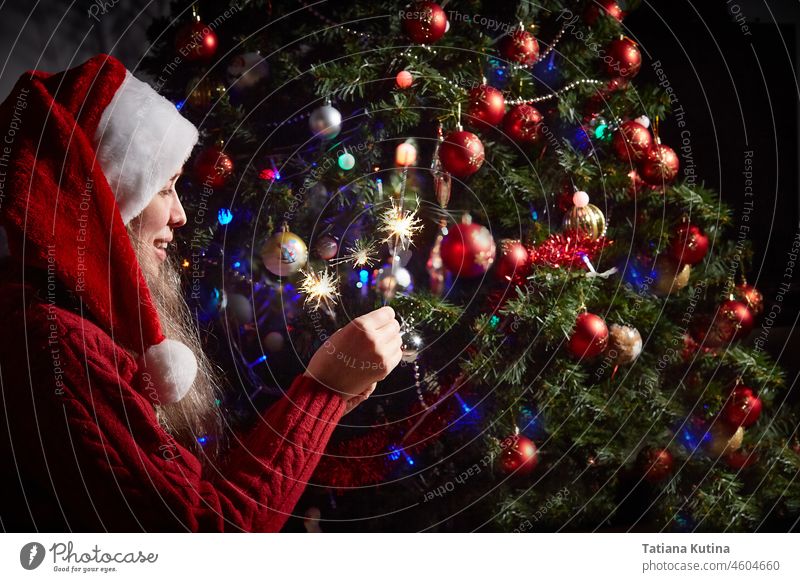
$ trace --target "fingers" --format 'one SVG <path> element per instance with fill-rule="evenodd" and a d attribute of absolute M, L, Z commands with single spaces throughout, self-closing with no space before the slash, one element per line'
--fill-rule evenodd
<path fill-rule="evenodd" d="M 362 329 L 368 329 L 376 330 L 381 328 L 395 320 L 395 311 L 389 306 L 385 306 L 357 318 L 352 321 Z"/>
<path fill-rule="evenodd" d="M 402 339 L 399 334 L 387 340 L 384 344 L 380 346 L 380 355 L 383 365 L 384 374 L 381 378 L 385 378 L 398 365 L 402 358 Z"/>
<path fill-rule="evenodd" d="M 395 319 L 391 319 L 387 324 L 380 328 L 375 330 L 375 333 L 381 336 L 386 337 L 395 335 L 399 336 L 401 327 L 399 322 Z"/>
<path fill-rule="evenodd" d="M 393 317 L 387 320 L 382 324 L 376 327 L 375 329 L 380 332 L 387 331 L 399 332 L 401 326 L 398 320 Z"/>

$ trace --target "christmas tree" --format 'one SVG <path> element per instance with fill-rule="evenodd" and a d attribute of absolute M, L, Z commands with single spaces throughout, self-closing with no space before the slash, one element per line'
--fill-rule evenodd
<path fill-rule="evenodd" d="M 296 513 L 308 510 L 307 529 L 322 515 L 324 530 L 550 531 L 606 529 L 748 531 L 771 515 L 796 516 L 800 507 L 800 456 L 782 374 L 757 340 L 746 348 L 740 341 L 757 330 L 764 297 L 747 281 L 749 246 L 734 237 L 734 216 L 716 193 L 699 184 L 672 144 L 659 140 L 659 127 L 683 122 L 671 114 L 668 90 L 635 82 L 645 57 L 623 23 L 637 2 L 547 0 L 541 3 L 468 0 L 446 3 L 241 1 L 174 3 L 171 18 L 153 22 L 151 54 L 144 64 L 157 86 L 201 129 L 203 141 L 179 188 L 190 222 L 179 236 L 187 291 L 214 357 L 225 367 L 230 385 L 222 405 L 242 428 L 303 368 L 303 364 L 344 322 L 386 303 L 394 308 L 404 328 L 404 362 L 338 429 Z"/>

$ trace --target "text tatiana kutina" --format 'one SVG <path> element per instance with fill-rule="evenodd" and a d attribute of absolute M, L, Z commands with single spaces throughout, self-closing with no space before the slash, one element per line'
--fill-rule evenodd
<path fill-rule="evenodd" d="M 678 545 L 658 544 L 654 545 L 648 544 L 642 544 L 644 553 L 647 554 L 687 553 L 696 554 L 726 554 L 730 553 L 730 547 L 727 545 L 705 544 Z"/>
<path fill-rule="evenodd" d="M 73 549 L 73 541 L 65 543 L 55 543 L 49 548 L 53 556 L 53 563 L 57 563 L 58 560 L 68 563 L 96 563 L 100 564 L 117 563 L 153 563 L 157 561 L 158 557 L 158 553 L 144 553 L 140 550 L 137 552 L 119 552 L 111 553 L 103 551 L 96 545 L 87 552 L 76 553 Z"/>

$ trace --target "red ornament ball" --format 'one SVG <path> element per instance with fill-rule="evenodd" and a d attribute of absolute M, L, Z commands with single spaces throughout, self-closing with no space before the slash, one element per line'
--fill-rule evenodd
<path fill-rule="evenodd" d="M 435 43 L 443 37 L 447 29 L 448 20 L 445 12 L 436 2 L 417 2 L 408 6 L 405 11 L 401 13 L 401 17 L 404 31 L 411 41 L 418 44 L 428 44 Z"/>
<path fill-rule="evenodd" d="M 500 251 L 496 259 L 494 273 L 497 279 L 502 281 L 521 282 L 530 274 L 531 268 L 531 258 L 528 250 L 520 241 L 510 240 L 502 240 L 500 243 Z"/>
<path fill-rule="evenodd" d="M 409 71 L 403 70 L 398 73 L 396 77 L 396 83 L 398 87 L 402 89 L 406 89 L 412 86 L 413 82 L 413 75 Z"/>
<path fill-rule="evenodd" d="M 489 230 L 483 226 L 471 223 L 460 223 L 449 229 L 448 234 L 443 238 L 440 249 L 442 261 L 446 269 L 457 276 L 465 278 L 471 278 L 483 275 L 494 262 L 497 247 Z"/>
<path fill-rule="evenodd" d="M 233 172 L 234 166 L 231 158 L 216 147 L 212 147 L 202 150 L 195 160 L 193 167 L 195 179 L 210 187 L 215 188 L 223 186 L 227 181 Z"/>
<path fill-rule="evenodd" d="M 501 446 L 503 450 L 500 456 L 500 464 L 502 471 L 507 474 L 511 474 L 524 476 L 529 474 L 535 469 L 538 464 L 538 450 L 534 442 L 522 435 L 511 435 L 502 441 Z"/>
<path fill-rule="evenodd" d="M 444 169 L 454 176 L 464 179 L 470 176 L 479 170 L 485 159 L 484 147 L 481 141 L 475 134 L 465 131 L 457 131 L 448 135 L 439 148 L 439 156 Z"/>
<path fill-rule="evenodd" d="M 506 134 L 513 140 L 520 143 L 528 144 L 537 142 L 541 138 L 542 120 L 543 118 L 540 112 L 532 106 L 527 104 L 520 104 L 512 107 L 505 116 L 503 122 L 503 128 Z"/>
<path fill-rule="evenodd" d="M 653 138 L 648 128 L 634 120 L 629 120 L 621 124 L 613 138 L 612 145 L 616 154 L 620 160 L 639 162 L 645 158 L 653 146 Z"/>
<path fill-rule="evenodd" d="M 314 248 L 320 258 L 327 261 L 335 258 L 338 252 L 338 243 L 335 238 L 329 235 L 324 235 L 317 240 Z"/>
<path fill-rule="evenodd" d="M 748 306 L 755 316 L 760 315 L 763 311 L 763 294 L 753 286 L 743 283 L 736 286 L 734 290 L 734 297 Z"/>
<path fill-rule="evenodd" d="M 691 225 L 683 225 L 678 230 L 669 248 L 669 254 L 682 265 L 695 265 L 701 262 L 707 254 L 709 246 L 709 242 L 708 238 L 697 226 Z"/>
<path fill-rule="evenodd" d="M 628 79 L 621 77 L 614 77 L 606 84 L 605 89 L 605 93 L 608 95 L 625 89 L 628 87 L 629 83 Z"/>
<path fill-rule="evenodd" d="M 754 450 L 740 450 L 729 451 L 724 458 L 729 467 L 738 470 L 744 469 L 749 467 L 758 461 L 758 457 Z"/>
<path fill-rule="evenodd" d="M 606 67 L 606 72 L 613 77 L 620 77 L 628 79 L 636 76 L 641 68 L 642 60 L 641 54 L 636 43 L 629 39 L 624 38 L 613 40 L 606 49 L 606 55 L 604 59 Z"/>
<path fill-rule="evenodd" d="M 652 185 L 658 186 L 671 182 L 677 175 L 680 165 L 678 157 L 672 148 L 662 144 L 658 144 L 647 151 L 641 162 L 640 174 L 644 181 Z"/>
<path fill-rule="evenodd" d="M 642 180 L 637 170 L 633 169 L 627 174 L 630 181 L 628 187 L 628 193 L 633 199 L 639 194 L 655 190 L 655 188 Z"/>
<path fill-rule="evenodd" d="M 752 330 L 754 326 L 755 320 L 754 316 L 746 304 L 735 300 L 729 300 L 721 305 L 717 318 L 721 326 L 725 327 L 729 327 L 733 329 L 732 339 L 739 339 L 747 336 Z"/>
<path fill-rule="evenodd" d="M 601 15 L 606 15 L 621 22 L 625 15 L 622 9 L 615 0 L 590 0 L 584 13 L 584 21 L 591 26 L 595 25 Z"/>
<path fill-rule="evenodd" d="M 190 61 L 203 60 L 207 60 L 214 56 L 216 52 L 218 44 L 218 40 L 214 31 L 205 24 L 196 20 L 183 26 L 176 33 L 175 48 L 179 55 Z"/>
<path fill-rule="evenodd" d="M 479 124 L 482 122 L 491 125 L 497 125 L 502 121 L 505 114 L 505 99 L 501 91 L 493 87 L 486 85 L 480 85 L 470 90 L 469 99 L 468 113 L 471 118 L 470 122 Z"/>
<path fill-rule="evenodd" d="M 644 450 L 640 455 L 639 460 L 640 468 L 643 474 L 644 479 L 651 483 L 657 483 L 664 480 L 672 473 L 674 465 L 674 460 L 673 456 L 668 449 L 662 449 L 650 448 Z"/>
<path fill-rule="evenodd" d="M 534 36 L 526 31 L 520 29 L 516 29 L 505 37 L 500 44 L 500 52 L 502 57 L 510 61 L 526 66 L 534 64 L 538 60 L 539 54 L 539 46 L 538 42 Z"/>
<path fill-rule="evenodd" d="M 609 331 L 605 321 L 599 316 L 589 313 L 583 313 L 578 316 L 573 332 L 568 344 L 568 350 L 575 357 L 580 359 L 595 357 L 604 351 L 608 343 Z"/>
<path fill-rule="evenodd" d="M 733 427 L 741 426 L 745 428 L 748 428 L 757 422 L 762 410 L 762 400 L 753 392 L 752 388 L 742 385 L 735 387 L 728 400 L 723 408 L 722 413 L 723 420 L 729 425 Z"/>
<path fill-rule="evenodd" d="M 691 337 L 695 344 L 693 351 L 696 351 L 701 348 L 707 351 L 719 348 L 731 342 L 734 338 L 737 329 L 730 322 L 721 320 L 719 316 L 715 319 L 707 315 L 701 315 L 692 324 L 690 328 Z"/>

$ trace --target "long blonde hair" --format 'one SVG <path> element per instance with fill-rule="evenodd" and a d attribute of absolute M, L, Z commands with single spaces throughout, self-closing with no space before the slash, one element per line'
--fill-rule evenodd
<path fill-rule="evenodd" d="M 221 370 L 210 361 L 203 348 L 198 329 L 182 292 L 180 271 L 174 259 L 170 255 L 164 263 L 157 263 L 146 243 L 139 238 L 135 219 L 127 225 L 129 235 L 160 318 L 164 334 L 185 344 L 194 352 L 198 365 L 198 373 L 192 388 L 183 399 L 175 403 L 155 406 L 159 424 L 180 443 L 205 461 L 214 460 L 226 449 L 224 420 L 218 405 L 222 383 Z"/>

